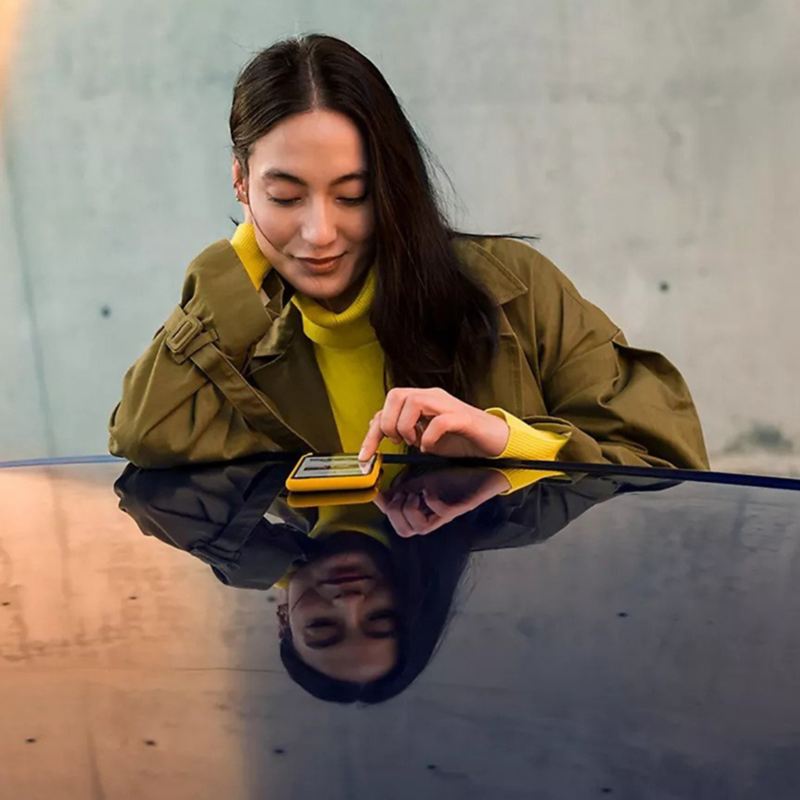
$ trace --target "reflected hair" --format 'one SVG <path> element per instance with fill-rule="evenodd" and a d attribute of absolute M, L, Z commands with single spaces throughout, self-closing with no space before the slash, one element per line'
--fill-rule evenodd
<path fill-rule="evenodd" d="M 377 267 L 376 295 L 371 307 L 370 320 L 385 355 L 385 386 L 440 387 L 463 400 L 470 401 L 470 386 L 485 371 L 497 349 L 499 316 L 494 302 L 485 289 L 465 273 L 453 248 L 454 237 L 462 235 L 449 226 L 429 173 L 426 148 L 416 134 L 391 88 L 373 63 L 348 43 L 330 36 L 311 34 L 280 41 L 257 54 L 240 72 L 234 88 L 229 122 L 233 154 L 246 174 L 253 144 L 288 116 L 321 108 L 344 114 L 355 124 L 363 139 L 368 163 L 368 192 L 372 198 L 375 219 L 374 256 Z"/>

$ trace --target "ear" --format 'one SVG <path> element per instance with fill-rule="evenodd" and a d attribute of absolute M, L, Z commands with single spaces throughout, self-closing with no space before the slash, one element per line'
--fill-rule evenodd
<path fill-rule="evenodd" d="M 247 177 L 241 164 L 237 157 L 234 155 L 232 162 L 232 175 L 233 187 L 238 197 L 240 195 L 247 196 Z"/>
<path fill-rule="evenodd" d="M 291 639 L 291 633 L 289 621 L 288 607 L 288 603 L 282 603 L 276 607 L 279 629 L 279 638 L 282 640 L 287 639 Z"/>

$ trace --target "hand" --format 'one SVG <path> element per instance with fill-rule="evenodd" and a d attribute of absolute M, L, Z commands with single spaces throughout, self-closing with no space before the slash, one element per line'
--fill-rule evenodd
<path fill-rule="evenodd" d="M 404 441 L 424 453 L 454 457 L 497 457 L 505 450 L 509 435 L 509 427 L 504 420 L 461 401 L 440 388 L 417 389 L 413 388 L 394 388 L 387 393 L 383 408 L 372 419 L 359 453 L 359 459 L 366 461 L 376 452 L 381 441 L 385 437 L 398 444 Z"/>
<path fill-rule="evenodd" d="M 462 515 L 476 508 L 510 487 L 508 479 L 498 470 L 457 468 L 424 473 L 406 479 L 402 474 L 392 487 L 378 494 L 373 502 L 383 512 L 398 535 L 405 538 L 416 535 L 427 535 Z"/>

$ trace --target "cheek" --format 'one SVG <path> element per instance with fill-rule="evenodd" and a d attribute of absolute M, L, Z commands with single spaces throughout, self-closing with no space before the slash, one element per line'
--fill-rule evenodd
<path fill-rule="evenodd" d="M 375 225 L 374 210 L 372 206 L 368 206 L 365 210 L 359 221 L 359 224 L 361 239 L 364 240 L 371 238 L 374 234 L 375 230 Z"/>
<path fill-rule="evenodd" d="M 282 210 L 277 210 L 266 202 L 257 203 L 251 202 L 251 210 L 259 228 L 274 246 L 280 249 L 293 239 L 298 229 L 298 225 L 292 214 Z"/>
<path fill-rule="evenodd" d="M 294 607 L 290 598 L 288 616 L 289 626 L 293 636 L 296 638 L 300 636 L 306 623 L 314 617 L 330 611 L 330 606 L 320 599 L 314 592 L 306 594 L 303 599 Z"/>
<path fill-rule="evenodd" d="M 373 235 L 375 226 L 374 219 L 374 213 L 371 207 L 347 216 L 340 224 L 340 231 L 345 238 L 352 242 L 363 243 L 370 239 Z"/>

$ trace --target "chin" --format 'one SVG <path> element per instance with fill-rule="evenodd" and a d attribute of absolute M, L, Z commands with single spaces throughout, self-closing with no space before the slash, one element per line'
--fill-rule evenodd
<path fill-rule="evenodd" d="M 298 290 L 312 299 L 328 300 L 336 298 L 346 292 L 356 279 L 351 271 L 346 275 L 342 273 L 317 276 L 301 275 L 295 285 Z"/>
<path fill-rule="evenodd" d="M 343 282 L 328 286 L 320 286 L 318 281 L 313 280 L 309 281 L 302 281 L 296 287 L 301 293 L 314 300 L 325 301 L 334 299 L 342 294 L 346 291 L 348 284 Z"/>

